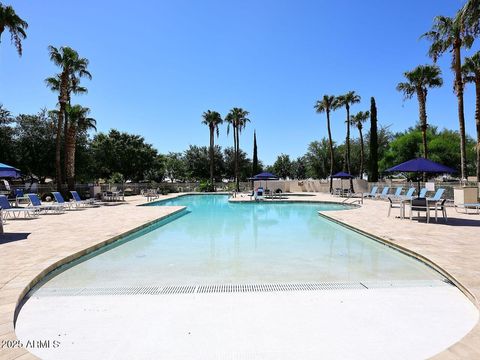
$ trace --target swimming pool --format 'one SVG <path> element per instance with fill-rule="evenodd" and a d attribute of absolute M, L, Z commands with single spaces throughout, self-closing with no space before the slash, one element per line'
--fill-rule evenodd
<path fill-rule="evenodd" d="M 317 212 L 335 210 L 356 211 L 345 205 L 328 203 L 231 203 L 223 195 L 190 195 L 154 203 L 147 206 L 185 205 L 185 210 L 56 270 L 29 293 L 19 313 L 15 329 L 18 338 L 25 343 L 31 339 L 55 339 L 61 343 L 57 348 L 28 349 L 42 359 L 153 359 L 157 358 L 180 359 L 330 359 L 429 358 L 462 338 L 478 321 L 478 310 L 461 292 L 428 266 L 373 239 L 319 216 Z"/>
<path fill-rule="evenodd" d="M 319 210 L 337 210 L 350 208 L 342 204 L 293 202 L 285 203 L 230 203 L 227 195 L 188 195 L 169 200 L 149 204 L 149 206 L 182 205 L 187 207 L 186 211 L 128 237 L 87 257 L 61 268 L 52 274 L 43 286 L 43 290 L 63 288 L 97 288 L 192 285 L 241 284 L 298 284 L 328 282 L 373 282 L 377 281 L 410 284 L 418 283 L 423 285 L 444 280 L 440 275 L 424 264 L 374 240 L 317 215 Z"/>

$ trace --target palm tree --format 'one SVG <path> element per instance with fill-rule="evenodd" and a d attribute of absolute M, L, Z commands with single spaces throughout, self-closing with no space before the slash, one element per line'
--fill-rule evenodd
<path fill-rule="evenodd" d="M 461 18 L 461 20 L 469 29 L 476 37 L 480 34 L 480 0 L 468 0 L 458 13 L 457 16 Z"/>
<path fill-rule="evenodd" d="M 346 169 L 349 174 L 350 172 L 350 113 L 350 106 L 361 101 L 361 97 L 354 92 L 356 91 L 350 91 L 343 95 L 337 97 L 337 101 L 334 105 L 334 109 L 336 109 L 345 106 L 346 112 L 347 117 L 346 118 L 347 129 L 346 134 L 346 148 L 345 155 Z M 350 179 L 350 191 L 352 192 L 354 191 L 353 186 L 353 181 L 354 180 Z"/>
<path fill-rule="evenodd" d="M 359 173 L 361 179 L 363 176 L 364 154 L 364 143 L 362 130 L 363 128 L 363 124 L 370 116 L 370 112 L 368 111 L 362 112 L 364 111 L 361 111 L 356 114 L 351 116 L 350 121 L 351 119 L 351 124 L 352 126 L 356 126 L 359 131 L 360 143 L 361 147 L 360 158 L 360 169 Z"/>
<path fill-rule="evenodd" d="M 227 129 L 227 135 L 230 129 L 231 124 L 233 131 L 234 142 L 235 164 L 235 181 L 236 191 L 239 191 L 239 153 L 240 149 L 239 144 L 239 137 L 242 130 L 246 127 L 246 123 L 250 121 L 247 117 L 249 112 L 241 108 L 234 107 L 230 111 L 225 118 L 225 120 L 228 124 Z"/>
<path fill-rule="evenodd" d="M 65 161 L 67 165 L 66 170 L 66 175 L 68 187 L 69 190 L 75 190 L 75 165 L 76 141 L 78 132 L 84 132 L 90 129 L 96 130 L 96 120 L 89 117 L 90 109 L 79 105 L 74 105 L 72 106 L 68 105 L 66 110 L 68 114 L 69 121 L 65 141 Z"/>
<path fill-rule="evenodd" d="M 223 123 L 223 120 L 218 112 L 209 110 L 206 112 L 204 112 L 202 116 L 203 118 L 202 124 L 208 125 L 210 132 L 210 146 L 209 150 L 210 156 L 210 178 L 211 186 L 214 190 L 214 133 L 216 132 L 217 138 L 219 135 L 219 130 L 218 126 Z"/>
<path fill-rule="evenodd" d="M 68 124 L 68 113 L 67 109 L 71 104 L 71 93 L 78 95 L 84 94 L 88 93 L 88 89 L 86 87 L 80 86 L 80 79 L 75 76 L 75 74 L 71 74 L 69 85 L 67 107 L 65 108 L 64 117 L 64 140 L 67 136 Z M 57 76 L 47 78 L 46 81 L 48 87 L 53 91 L 60 92 L 61 78 L 60 74 L 55 75 Z M 67 169 L 70 165 L 65 161 L 65 173 L 66 175 Z M 56 114 L 57 119 L 59 114 Z M 64 182 L 62 178 L 62 183 Z M 64 151 L 66 152 L 66 148 Z"/>
<path fill-rule="evenodd" d="M 397 85 L 396 89 L 404 94 L 404 99 L 411 99 L 415 93 L 419 104 L 419 121 L 422 133 L 423 151 L 424 158 L 428 158 L 427 139 L 427 120 L 426 105 L 428 88 L 440 87 L 443 85 L 443 81 L 441 77 L 441 71 L 439 67 L 435 65 L 420 65 L 411 71 L 404 72 L 404 75 L 407 80 L 406 82 L 401 82 Z"/>
<path fill-rule="evenodd" d="M 17 52 L 20 57 L 22 54 L 22 41 L 27 37 L 26 32 L 27 27 L 28 29 L 28 23 L 19 17 L 15 12 L 12 6 L 5 6 L 0 2 L 0 43 L 1 41 L 1 36 L 6 29 L 8 29 L 11 35 L 11 40 L 16 48 Z"/>
<path fill-rule="evenodd" d="M 331 132 L 330 119 L 330 111 L 334 109 L 334 107 L 336 100 L 335 96 L 329 95 L 324 95 L 322 100 L 318 100 L 314 107 L 317 113 L 321 113 L 325 112 L 327 120 L 327 127 L 329 142 L 330 167 L 330 193 L 334 192 L 333 191 L 333 177 L 332 179 L 333 172 L 334 154 L 333 149 L 333 145 Z"/>
<path fill-rule="evenodd" d="M 475 83 L 476 101 L 475 116 L 477 136 L 476 157 L 476 171 L 477 181 L 480 181 L 480 51 L 469 58 L 465 58 L 464 63 L 462 67 L 463 76 L 466 83 Z"/>
<path fill-rule="evenodd" d="M 452 52 L 452 69 L 455 75 L 454 86 L 454 90 L 457 97 L 460 140 L 461 168 L 461 176 L 463 180 L 467 177 L 466 164 L 466 138 L 465 129 L 464 106 L 463 96 L 464 90 L 464 85 L 462 77 L 461 54 L 461 47 L 470 48 L 474 39 L 469 30 L 466 26 L 460 13 L 454 18 L 438 16 L 434 19 L 432 30 L 421 36 L 430 40 L 431 44 L 428 53 L 435 63 L 439 57 L 444 53 L 448 51 Z"/>
<path fill-rule="evenodd" d="M 81 58 L 76 51 L 69 47 L 62 47 L 58 48 L 49 45 L 50 59 L 63 70 L 55 78 L 46 78 L 46 85 L 53 91 L 59 91 L 58 97 L 60 109 L 57 115 L 56 148 L 56 154 L 55 158 L 56 166 L 56 176 L 57 188 L 60 192 L 62 188 L 61 153 L 61 137 L 64 124 L 64 119 L 67 106 L 70 100 L 70 95 L 74 88 L 78 87 L 78 79 L 82 77 L 93 78 L 87 69 L 89 61 L 85 58 Z"/>

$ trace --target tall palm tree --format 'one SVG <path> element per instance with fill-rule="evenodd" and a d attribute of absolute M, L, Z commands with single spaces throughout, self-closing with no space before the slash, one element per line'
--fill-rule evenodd
<path fill-rule="evenodd" d="M 337 97 L 337 101 L 334 105 L 334 110 L 341 107 L 345 107 L 346 111 L 346 123 L 347 127 L 346 136 L 346 146 L 345 157 L 346 169 L 349 174 L 351 170 L 350 167 L 350 106 L 361 101 L 361 97 L 353 91 L 349 91 L 349 92 L 343 95 Z M 353 181 L 350 177 L 350 191 L 354 192 L 353 185 Z"/>
<path fill-rule="evenodd" d="M 60 110 L 57 115 L 56 146 L 56 153 L 55 157 L 57 190 L 62 191 L 61 152 L 61 141 L 62 131 L 64 127 L 64 119 L 67 106 L 70 100 L 70 95 L 74 86 L 73 79 L 78 79 L 84 77 L 91 79 L 92 77 L 90 73 L 87 69 L 89 61 L 85 58 L 81 58 L 75 50 L 69 47 L 61 47 L 58 49 L 52 46 L 49 46 L 50 59 L 61 68 L 61 73 L 54 78 L 46 78 L 46 85 L 53 91 L 59 91 L 58 97 Z"/>
<path fill-rule="evenodd" d="M 68 113 L 67 109 L 71 104 L 71 94 L 79 95 L 88 93 L 88 89 L 86 87 L 80 86 L 80 79 L 76 77 L 76 74 L 72 74 L 70 78 L 68 92 L 67 91 L 68 96 L 67 105 L 64 112 L 64 130 L 64 140 L 67 136 L 68 124 Z M 48 87 L 53 91 L 59 92 L 61 84 L 61 78 L 60 74 L 55 75 L 57 76 L 47 78 L 46 81 Z M 70 165 L 65 161 L 65 173 L 66 175 L 67 169 Z M 56 118 L 58 118 L 58 114 L 55 114 Z M 62 183 L 64 182 L 62 178 Z M 64 151 L 66 152 L 66 148 Z"/>
<path fill-rule="evenodd" d="M 360 178 L 364 178 L 363 177 L 364 168 L 363 170 L 364 162 L 364 144 L 362 128 L 363 130 L 363 124 L 370 116 L 370 112 L 368 111 L 362 112 L 364 111 L 361 111 L 356 114 L 351 116 L 350 121 L 351 119 L 351 124 L 352 126 L 356 126 L 359 132 L 360 142 L 361 147 L 360 158 L 360 168 L 359 175 L 360 173 Z"/>
<path fill-rule="evenodd" d="M 6 29 L 8 29 L 11 35 L 11 40 L 16 48 L 17 52 L 20 57 L 22 54 L 22 41 L 27 37 L 26 32 L 27 27 L 28 29 L 28 23 L 17 15 L 12 7 L 13 6 L 6 6 L 0 3 L 0 43 L 1 41 L 1 36 Z"/>
<path fill-rule="evenodd" d="M 419 104 L 419 121 L 422 133 L 423 151 L 424 158 L 428 158 L 427 139 L 427 134 L 426 134 L 428 125 L 427 122 L 426 103 L 427 99 L 428 88 L 440 87 L 443 85 L 443 81 L 441 77 L 441 69 L 436 65 L 419 65 L 411 71 L 404 72 L 404 75 L 407 81 L 399 83 L 396 88 L 399 91 L 403 93 L 405 99 L 411 99 L 415 93 Z"/>
<path fill-rule="evenodd" d="M 239 191 L 239 153 L 240 149 L 239 144 L 239 139 L 241 131 L 246 127 L 246 123 L 250 121 L 247 117 L 249 114 L 249 112 L 241 108 L 234 107 L 230 111 L 225 118 L 225 120 L 228 124 L 227 129 L 227 135 L 230 130 L 230 125 L 232 126 L 234 141 L 235 168 L 235 181 L 236 191 Z"/>
<path fill-rule="evenodd" d="M 202 124 L 208 125 L 210 132 L 210 146 L 209 150 L 210 160 L 210 182 L 213 189 L 214 189 L 214 135 L 216 131 L 217 138 L 219 135 L 219 125 L 223 123 L 223 120 L 221 116 L 218 112 L 209 110 L 204 112 L 202 116 L 203 117 Z"/>
<path fill-rule="evenodd" d="M 464 63 L 462 67 L 463 76 L 466 83 L 475 83 L 476 101 L 475 116 L 477 136 L 476 157 L 476 171 L 477 181 L 480 181 L 480 51 L 469 58 L 465 58 Z"/>
<path fill-rule="evenodd" d="M 322 99 L 317 101 L 314 107 L 317 113 L 321 113 L 325 112 L 327 120 L 327 127 L 329 143 L 330 167 L 330 193 L 334 192 L 333 191 L 333 177 L 332 179 L 333 171 L 334 155 L 332 137 L 331 133 L 330 118 L 330 113 L 334 108 L 335 103 L 336 99 L 335 96 L 329 95 L 324 95 Z"/>
<path fill-rule="evenodd" d="M 92 129 L 96 130 L 96 120 L 88 116 L 90 112 L 89 108 L 78 105 L 69 106 L 68 104 L 67 109 L 69 120 L 65 141 L 65 161 L 68 165 L 66 168 L 66 175 L 68 187 L 69 190 L 75 190 L 75 165 L 76 143 L 78 132 L 83 132 Z"/>
<path fill-rule="evenodd" d="M 462 77 L 461 54 L 461 47 L 468 48 L 472 46 L 474 38 L 471 33 L 471 29 L 467 28 L 462 16 L 458 15 L 454 18 L 439 16 L 435 17 L 432 30 L 421 36 L 430 40 L 431 44 L 428 53 L 435 63 L 439 57 L 444 53 L 448 51 L 452 52 L 452 69 L 455 75 L 454 86 L 454 90 L 457 97 L 460 140 L 461 168 L 461 176 L 463 180 L 467 177 L 466 154 L 466 139 L 465 128 L 464 105 L 463 92 L 464 94 L 464 85 Z"/>

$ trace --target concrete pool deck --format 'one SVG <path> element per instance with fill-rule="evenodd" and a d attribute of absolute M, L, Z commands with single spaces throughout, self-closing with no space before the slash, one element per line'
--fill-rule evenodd
<path fill-rule="evenodd" d="M 68 212 L 63 215 L 46 215 L 34 220 L 11 220 L 3 227 L 7 235 L 0 236 L 0 340 L 16 340 L 13 322 L 15 307 L 31 284 L 44 275 L 47 269 L 57 265 L 65 258 L 73 259 L 90 247 L 99 246 L 123 233 L 130 231 L 179 210 L 179 207 L 135 207 L 146 200 L 140 197 L 127 198 L 126 204 Z M 337 221 L 344 223 L 408 249 L 429 259 L 454 277 L 477 299 L 480 295 L 480 244 L 477 240 L 480 226 L 480 215 L 456 214 L 452 208 L 448 209 L 449 221 L 445 226 L 440 220 L 439 224 L 402 220 L 393 217 L 387 218 L 387 203 L 383 201 L 366 200 L 363 207 L 349 211 L 329 211 L 326 215 Z M 437 356 L 438 359 L 461 359 L 480 358 L 480 327 L 477 323 L 475 328 L 459 342 Z M 24 349 L 0 349 L 0 359 L 31 359 L 36 358 Z M 317 194 L 313 196 L 290 196 L 289 201 L 340 201 L 326 194 Z M 238 197 L 236 201 L 249 199 L 247 197 Z"/>

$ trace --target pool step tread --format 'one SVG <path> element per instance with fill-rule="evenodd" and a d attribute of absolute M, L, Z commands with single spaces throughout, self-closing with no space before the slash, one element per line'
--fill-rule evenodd
<path fill-rule="evenodd" d="M 351 282 L 329 282 L 309 283 L 287 284 L 229 284 L 207 285 L 180 285 L 158 286 L 116 287 L 86 288 L 41 288 L 29 296 L 43 297 L 62 296 L 82 296 L 121 295 L 159 295 L 192 294 L 227 293 L 277 292 L 309 291 L 346 290 L 361 290 L 391 288 L 422 287 L 450 286 L 448 282 L 441 280 L 414 280 L 412 281 L 402 280 L 396 281 L 373 281 Z"/>

